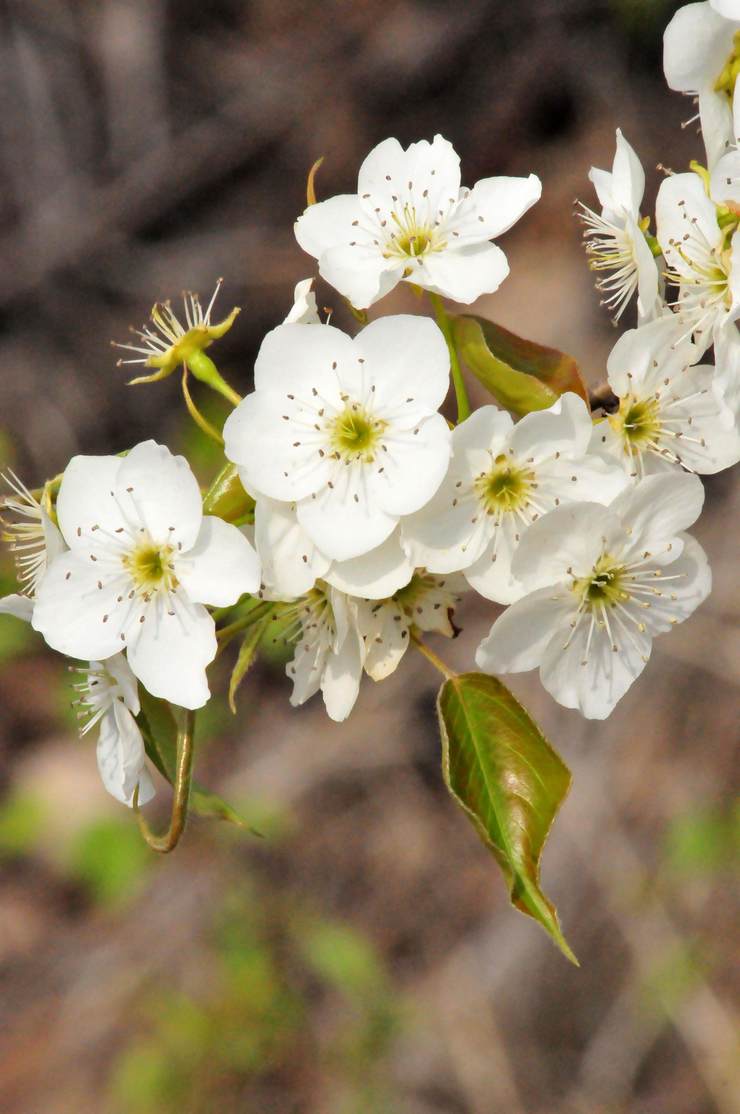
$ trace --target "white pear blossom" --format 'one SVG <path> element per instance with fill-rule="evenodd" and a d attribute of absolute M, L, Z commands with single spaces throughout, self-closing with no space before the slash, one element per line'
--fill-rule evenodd
<path fill-rule="evenodd" d="M 507 231 L 541 196 L 541 183 L 534 174 L 526 178 L 498 177 L 483 179 L 471 189 L 461 189 L 460 159 L 449 142 L 437 134 L 431 144 L 424 139 L 405 150 L 395 138 L 386 139 L 371 151 L 359 169 L 357 195 L 340 195 L 308 207 L 295 224 L 295 234 L 301 248 L 318 260 L 320 275 L 359 308 L 367 308 L 404 280 L 465 304 L 498 289 L 509 270 L 505 254 L 490 241 Z"/>
<path fill-rule="evenodd" d="M 0 500 L 2 532 L 0 536 L 8 545 L 13 556 L 21 592 L 0 598 L 0 614 L 8 614 L 30 622 L 33 612 L 35 596 L 43 580 L 49 562 L 66 548 L 60 533 L 47 512 L 18 477 L 10 472 L 0 477 L 11 489 L 11 494 Z"/>
<path fill-rule="evenodd" d="M 75 670 L 83 679 L 73 686 L 79 694 L 76 703 L 79 717 L 84 723 L 80 730 L 83 736 L 99 723 L 97 759 L 100 776 L 107 791 L 124 805 L 132 806 L 134 794 L 138 785 L 138 804 L 146 804 L 156 793 L 146 764 L 144 742 L 135 718 L 140 709 L 136 680 L 123 653 L 118 653 L 103 662 L 93 661 L 87 666 Z"/>
<path fill-rule="evenodd" d="M 668 85 L 672 89 L 697 96 L 703 136 L 710 170 L 725 151 L 732 138 L 732 101 L 737 75 L 740 70 L 740 14 L 736 0 L 712 0 L 712 2 L 691 3 L 680 7 L 667 26 L 664 36 L 664 69 Z"/>
<path fill-rule="evenodd" d="M 363 669 L 376 681 L 386 678 L 396 669 L 408 646 L 412 628 L 439 633 L 451 638 L 456 633 L 450 618 L 466 586 L 462 576 L 433 576 L 424 570 L 418 570 L 406 586 L 388 598 L 368 599 L 350 595 L 320 581 L 288 613 L 294 620 L 287 633 L 288 640 L 296 640 L 295 654 L 285 671 L 293 681 L 292 705 L 301 705 L 321 689 L 329 717 L 340 722 L 349 716 L 357 698 Z"/>
<path fill-rule="evenodd" d="M 727 205 L 738 217 L 740 214 L 740 82 L 736 82 L 733 98 L 732 134 L 728 151 L 717 160 L 712 169 L 710 179 L 710 195 L 715 202 Z"/>
<path fill-rule="evenodd" d="M 452 614 L 467 586 L 466 580 L 458 574 L 438 576 L 419 569 L 407 585 L 390 598 L 379 600 L 361 600 L 357 602 L 357 623 L 365 644 L 364 669 L 374 681 L 382 680 L 395 671 L 409 644 L 411 628 L 438 633 L 452 639 L 456 632 L 452 622 Z"/>
<path fill-rule="evenodd" d="M 320 582 L 295 605 L 292 615 L 295 624 L 286 637 L 297 640 L 293 659 L 286 667 L 286 673 L 293 682 L 291 705 L 300 706 L 321 689 L 328 715 L 338 723 L 347 718 L 355 704 L 359 690 L 365 651 L 363 640 L 358 629 L 355 603 L 348 595 Z"/>
<path fill-rule="evenodd" d="M 226 606 L 259 587 L 259 563 L 254 549 L 236 527 L 204 514 L 198 485 L 186 461 L 151 440 L 138 445 L 126 456 L 75 456 L 67 467 L 56 504 L 59 527 L 69 550 L 51 561 L 37 594 L 32 622 L 53 648 L 73 658 L 104 661 L 126 648 L 132 671 L 152 694 L 187 708 L 201 707 L 209 697 L 205 669 L 216 653 L 215 623 L 203 604 Z"/>
<path fill-rule="evenodd" d="M 297 283 L 294 292 L 294 303 L 283 323 L 319 324 L 320 320 L 315 294 L 312 289 L 314 278 L 308 278 Z"/>
<path fill-rule="evenodd" d="M 712 474 L 740 461 L 740 439 L 733 418 L 717 386 L 714 366 L 696 364 L 699 355 L 695 346 L 683 333 L 683 327 L 673 313 L 621 335 L 607 362 L 608 381 L 619 402 L 618 410 L 595 425 L 592 449 L 606 451 L 619 461 L 633 479 L 650 472 L 677 465 L 698 473 Z"/>
<path fill-rule="evenodd" d="M 656 203 L 657 234 L 669 269 L 667 278 L 678 286 L 676 310 L 687 334 L 692 334 L 702 353 L 715 341 L 721 330 L 740 317 L 740 232 L 736 225 L 720 226 L 717 206 L 707 194 L 701 177 L 693 172 L 669 175 L 661 184 Z"/>
<path fill-rule="evenodd" d="M 512 574 L 512 559 L 527 526 L 558 505 L 585 499 L 608 503 L 628 482 L 623 470 L 614 462 L 587 453 L 593 430 L 590 414 L 582 398 L 567 392 L 550 409 L 525 415 L 515 426 L 508 414 L 491 405 L 480 408 L 453 431 L 453 456 L 446 478 L 436 495 L 419 513 L 403 522 L 402 538 L 413 563 L 436 573 L 462 571 L 469 584 L 485 597 L 505 604 L 518 598 L 524 590 Z"/>
<path fill-rule="evenodd" d="M 639 214 L 645 187 L 645 176 L 639 158 L 618 128 L 616 134 L 616 149 L 611 172 L 592 167 L 589 174 L 602 208 L 600 215 L 581 203 L 581 217 L 585 225 L 584 238 L 591 268 L 597 272 L 608 272 L 596 284 L 603 297 L 603 304 L 613 311 L 616 321 L 620 318 L 635 291 L 639 294 L 637 302 L 639 321 L 648 320 L 656 314 L 662 305 L 659 290 L 659 272 L 657 262 L 645 236 L 645 223 Z"/>
<path fill-rule="evenodd" d="M 319 552 L 326 559 L 342 561 L 361 556 L 380 546 L 394 531 L 399 521 L 426 503 L 440 485 L 450 458 L 450 433 L 445 419 L 437 412 L 449 386 L 449 354 L 440 330 L 429 318 L 405 315 L 378 319 L 363 329 L 354 340 L 330 325 L 283 324 L 266 336 L 255 363 L 255 392 L 245 398 L 227 419 L 224 430 L 226 456 L 238 466 L 243 485 L 258 501 L 264 496 L 294 506 L 297 522 Z M 319 568 L 322 560 L 304 549 L 302 553 Z"/>
<path fill-rule="evenodd" d="M 514 571 L 529 593 L 501 614 L 475 655 L 479 668 L 492 673 L 528 671 L 539 667 L 542 684 L 556 701 L 593 719 L 605 719 L 644 668 L 650 656 L 653 638 L 689 617 L 710 592 L 711 575 L 704 552 L 694 539 L 682 532 L 698 518 L 704 498 L 703 486 L 696 476 L 676 472 L 646 477 L 622 493 L 609 507 L 586 503 L 559 508 L 535 523 L 525 535 L 514 559 Z"/>

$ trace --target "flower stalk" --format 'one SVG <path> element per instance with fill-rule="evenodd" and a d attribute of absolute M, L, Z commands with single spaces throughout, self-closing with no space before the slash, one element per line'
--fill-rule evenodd
<path fill-rule="evenodd" d="M 151 830 L 146 819 L 140 811 L 138 800 L 138 785 L 134 795 L 133 808 L 137 815 L 140 832 L 150 848 L 158 853 L 165 854 L 171 852 L 177 845 L 182 835 L 186 822 L 192 775 L 195 714 L 194 710 L 186 710 L 177 735 L 177 752 L 174 791 L 169 828 L 159 836 Z"/>
<path fill-rule="evenodd" d="M 449 350 L 452 375 L 457 407 L 457 425 L 471 414 L 471 409 L 452 333 L 452 326 L 441 295 L 430 292 L 430 298 L 434 311 L 436 321 L 445 338 Z"/>

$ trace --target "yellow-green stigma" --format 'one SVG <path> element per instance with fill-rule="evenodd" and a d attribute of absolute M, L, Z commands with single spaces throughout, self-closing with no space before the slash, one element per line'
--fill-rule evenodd
<path fill-rule="evenodd" d="M 330 420 L 328 427 L 331 449 L 336 456 L 347 461 L 360 460 L 369 464 L 373 461 L 387 423 L 381 419 L 374 418 L 356 404 L 347 403 L 343 412 Z"/>
<path fill-rule="evenodd" d="M 415 207 L 406 205 L 400 213 L 392 212 L 391 217 L 396 226 L 396 230 L 391 232 L 384 254 L 387 259 L 393 256 L 407 257 L 411 259 L 416 259 L 445 246 L 443 242 L 435 243 L 435 228 L 431 223 L 418 220 Z"/>
<path fill-rule="evenodd" d="M 661 423 L 659 419 L 659 401 L 653 398 L 639 399 L 629 394 L 621 398 L 618 412 L 608 417 L 611 426 L 622 438 L 625 451 L 640 450 L 657 442 L 661 433 Z"/>
<path fill-rule="evenodd" d="M 733 49 L 715 83 L 714 88 L 716 92 L 725 94 L 732 104 L 737 77 L 740 73 L 740 31 L 735 31 L 733 38 Z"/>
<path fill-rule="evenodd" d="M 133 551 L 126 555 L 123 562 L 136 587 L 146 593 L 162 589 L 166 591 L 174 590 L 178 584 L 172 563 L 173 547 L 168 545 L 158 545 L 149 539 L 140 543 Z"/>
<path fill-rule="evenodd" d="M 475 491 L 487 514 L 499 514 L 514 511 L 526 505 L 533 486 L 534 474 L 531 470 L 514 463 L 503 453 L 495 458 L 493 467 L 489 472 L 479 475 L 475 482 Z"/>
<path fill-rule="evenodd" d="M 630 593 L 624 588 L 624 567 L 614 563 L 614 558 L 606 554 L 600 557 L 589 576 L 577 579 L 573 583 L 573 589 L 581 598 L 582 606 L 598 611 L 603 606 L 611 607 L 629 601 Z"/>

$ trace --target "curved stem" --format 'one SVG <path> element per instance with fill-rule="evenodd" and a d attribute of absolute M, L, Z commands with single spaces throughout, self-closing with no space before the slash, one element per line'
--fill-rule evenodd
<path fill-rule="evenodd" d="M 470 415 L 471 410 L 466 388 L 459 362 L 452 332 L 452 326 L 441 296 L 430 292 L 430 297 L 434 311 L 436 321 L 444 336 L 449 350 L 452 376 L 457 405 L 457 425 Z"/>
<path fill-rule="evenodd" d="M 159 853 L 168 853 L 176 847 L 184 830 L 187 814 L 193 763 L 193 742 L 195 722 L 195 711 L 185 710 L 183 725 L 178 729 L 177 742 L 177 753 L 174 790 L 169 828 L 162 836 L 152 832 L 138 806 L 138 785 L 135 792 L 133 806 L 138 818 L 139 827 L 142 835 L 150 848 Z"/>
<path fill-rule="evenodd" d="M 203 432 L 221 446 L 225 445 L 222 437 L 212 424 L 203 416 L 197 408 L 191 396 L 187 380 L 188 378 L 188 369 L 187 364 L 183 365 L 182 384 L 182 390 L 187 409 L 190 415 L 194 421 Z"/>
<path fill-rule="evenodd" d="M 236 634 L 260 621 L 272 610 L 277 606 L 273 601 L 264 601 L 248 611 L 245 615 L 241 616 L 228 625 L 216 631 L 218 643 L 217 657 Z"/>
<path fill-rule="evenodd" d="M 415 647 L 446 679 L 451 680 L 456 678 L 457 674 L 423 642 L 413 630 L 410 633 L 411 640 Z"/>
<path fill-rule="evenodd" d="M 242 398 L 224 379 L 211 358 L 202 350 L 198 350 L 190 355 L 187 360 L 188 368 L 195 377 L 219 393 L 235 407 L 239 404 Z"/>

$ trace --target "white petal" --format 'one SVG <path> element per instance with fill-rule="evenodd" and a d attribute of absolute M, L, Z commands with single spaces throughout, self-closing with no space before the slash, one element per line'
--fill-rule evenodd
<path fill-rule="evenodd" d="M 576 611 L 577 603 L 574 595 L 557 586 L 535 591 L 512 605 L 495 621 L 488 635 L 480 644 L 474 656 L 477 666 L 490 674 L 528 671 L 538 667 L 550 641 L 564 642 L 570 629 L 569 624 Z"/>
<path fill-rule="evenodd" d="M 711 84 L 700 90 L 698 99 L 701 130 L 707 157 L 707 167 L 712 173 L 712 181 L 714 181 L 714 172 L 720 159 L 725 156 L 733 139 L 733 113 L 729 102 L 725 94 L 716 92 Z M 714 200 L 719 199 L 709 187 Z"/>
<path fill-rule="evenodd" d="M 690 526 L 699 517 L 704 503 L 704 487 L 697 476 L 676 472 L 647 477 L 627 489 L 615 499 L 610 508 L 630 528 L 631 548 L 635 551 L 661 547 Z"/>
<path fill-rule="evenodd" d="M 126 523 L 125 513 L 113 495 L 123 459 L 116 456 L 74 456 L 65 469 L 56 504 L 57 519 L 66 543 L 72 548 L 83 548 L 88 553 L 90 532 L 94 524 L 111 533 Z"/>
<path fill-rule="evenodd" d="M 715 340 L 716 377 L 715 382 L 718 390 L 726 406 L 734 418 L 735 423 L 740 424 L 740 333 L 735 323 L 729 323 Z"/>
<path fill-rule="evenodd" d="M 414 566 L 401 547 L 397 529 L 382 545 L 363 555 L 350 560 L 333 562 L 328 571 L 323 574 L 325 580 L 335 588 L 350 595 L 373 599 L 383 599 L 391 596 L 410 581 L 414 571 Z"/>
<path fill-rule="evenodd" d="M 616 129 L 616 149 L 613 167 L 612 191 L 615 202 L 626 213 L 637 219 L 644 192 L 645 176 L 641 163 L 634 150 L 622 134 L 621 129 Z"/>
<path fill-rule="evenodd" d="M 226 456 L 239 466 L 239 473 L 246 488 L 276 499 L 290 502 L 313 493 L 325 484 L 329 476 L 329 464 L 326 456 L 321 456 L 309 430 L 308 435 L 304 426 L 316 416 L 305 409 L 298 398 L 291 400 L 272 391 L 255 391 L 242 400 L 226 421 L 224 431 Z M 305 329 L 314 334 L 326 326 L 291 326 L 284 328 Z"/>
<path fill-rule="evenodd" d="M 603 550 L 605 537 L 609 540 L 623 533 L 618 519 L 611 509 L 595 503 L 584 502 L 556 508 L 532 524 L 524 533 L 512 562 L 512 573 L 528 588 L 534 589 L 566 580 L 572 575 L 579 576 L 588 574 Z"/>
<path fill-rule="evenodd" d="M 371 504 L 376 503 L 381 510 L 389 515 L 401 516 L 411 514 L 425 505 L 437 491 L 446 474 L 451 454 L 451 434 L 446 421 L 441 415 L 435 413 L 422 420 L 410 431 L 400 430 L 385 437 L 386 453 L 379 454 L 380 467 L 374 467 L 366 480 Z"/>
<path fill-rule="evenodd" d="M 582 501 L 609 504 L 629 485 L 628 475 L 620 463 L 595 454 L 589 454 L 580 457 L 576 456 L 543 462 L 538 470 L 539 492 L 543 495 L 557 492 L 562 504 Z"/>
<path fill-rule="evenodd" d="M 603 212 L 609 220 L 618 219 L 622 214 L 618 213 L 618 207 L 613 195 L 613 176 L 611 172 L 592 166 L 587 176 L 593 185 Z"/>
<path fill-rule="evenodd" d="M 372 605 L 361 603 L 358 610 L 358 621 L 361 633 L 365 641 L 365 671 L 376 682 L 384 679 L 394 672 L 404 655 L 409 643 L 408 627 L 409 621 L 395 601 L 389 599 L 386 603 Z"/>
<path fill-rule="evenodd" d="M 333 326 L 323 324 L 319 327 L 298 323 L 279 325 L 264 337 L 255 363 L 254 378 L 256 391 L 271 391 L 284 398 L 287 393 L 306 398 L 314 397 L 313 390 L 336 406 L 341 404 L 335 366 L 352 365 L 356 358 L 353 342 L 349 336 Z"/>
<path fill-rule="evenodd" d="M 356 629 L 350 629 L 338 650 L 328 656 L 321 681 L 321 688 L 327 712 L 331 719 L 340 723 L 347 718 L 352 710 L 358 696 L 362 670 L 363 651 L 360 637 Z"/>
<path fill-rule="evenodd" d="M 518 456 L 536 461 L 552 455 L 557 452 L 580 456 L 586 452 L 592 435 L 592 422 L 589 410 L 583 399 L 571 392 L 566 392 L 548 409 L 527 414 L 515 426 L 510 439 L 510 446 Z"/>
<path fill-rule="evenodd" d="M 375 502 L 366 498 L 364 488 L 360 480 L 354 494 L 358 494 L 358 501 L 354 500 L 352 490 L 344 486 L 326 487 L 313 498 L 305 499 L 297 503 L 297 514 L 298 522 L 325 556 L 334 560 L 345 560 L 362 555 L 382 544 L 394 529 L 398 520 L 396 515 L 387 514 Z"/>
<path fill-rule="evenodd" d="M 619 398 L 631 393 L 640 394 L 643 390 L 653 392 L 667 375 L 671 377 L 698 358 L 698 350 L 687 336 L 685 324 L 674 314 L 669 314 L 634 329 L 628 330 L 619 337 L 607 360 L 607 373 L 610 386 Z"/>
<path fill-rule="evenodd" d="M 119 686 L 122 692 L 126 706 L 133 715 L 138 715 L 140 707 L 137 682 L 124 654 L 120 653 L 106 660 L 104 667 Z"/>
<path fill-rule="evenodd" d="M 656 214 L 657 236 L 667 263 L 682 275 L 691 269 L 677 249 L 686 234 L 692 231 L 692 222 L 696 222 L 696 234 L 702 235 L 710 246 L 717 246 L 723 237 L 717 223 L 715 206 L 707 196 L 701 178 L 693 173 L 680 173 L 665 178 L 660 185 L 656 201 Z"/>
<path fill-rule="evenodd" d="M 677 623 L 685 621 L 708 596 L 712 585 L 712 576 L 705 552 L 692 536 L 682 534 L 683 547 L 680 556 L 661 570 L 666 578 L 675 578 L 661 585 L 661 577 L 651 581 L 651 586 L 663 594 L 651 598 L 650 609 L 641 609 L 640 618 L 652 636 L 668 631 Z"/>
<path fill-rule="evenodd" d="M 327 200 L 308 207 L 295 223 L 294 228 L 297 241 L 303 250 L 317 259 L 329 248 L 343 241 L 352 239 L 352 221 L 362 217 L 362 211 L 356 195 L 337 195 Z"/>
<path fill-rule="evenodd" d="M 322 277 L 358 309 L 366 309 L 392 290 L 403 277 L 404 260 L 384 258 L 380 247 L 372 242 L 350 241 L 326 250 L 319 259 L 319 271 Z"/>
<path fill-rule="evenodd" d="M 635 262 L 637 267 L 638 287 L 638 323 L 648 322 L 659 316 L 663 311 L 663 304 L 660 294 L 661 279 L 658 260 L 653 254 L 642 232 L 632 217 L 627 217 L 626 225 L 632 240 Z"/>
<path fill-rule="evenodd" d="M 323 632 L 324 637 L 303 637 L 296 644 L 293 660 L 286 665 L 286 675 L 294 682 L 290 700 L 292 706 L 300 706 L 318 692 L 329 648 L 326 632 Z"/>
<path fill-rule="evenodd" d="M 464 575 L 470 585 L 485 598 L 504 604 L 509 604 L 521 598 L 527 590 L 512 574 L 511 568 L 513 556 L 518 546 L 516 535 L 521 526 L 509 513 L 495 532 L 494 538 L 480 557 L 464 571 Z"/>
<path fill-rule="evenodd" d="M 120 802 L 131 807 L 135 790 L 139 785 L 138 804 L 145 804 L 156 794 L 145 761 L 145 751 L 141 733 L 131 713 L 121 703 L 116 702 L 111 710 L 104 715 L 100 722 L 100 732 L 97 748 L 97 759 L 100 776 L 107 791 Z"/>
<path fill-rule="evenodd" d="M 495 244 L 484 242 L 454 249 L 450 246 L 446 249 L 420 256 L 408 280 L 459 303 L 470 304 L 483 294 L 495 292 L 510 272 L 505 254 Z"/>
<path fill-rule="evenodd" d="M 260 586 L 260 564 L 256 552 L 247 539 L 236 527 L 214 516 L 204 516 L 199 535 L 193 548 L 175 561 L 177 578 L 192 601 L 219 607 L 234 604 L 243 594 L 256 592 Z"/>
<path fill-rule="evenodd" d="M 184 708 L 195 709 L 204 705 L 210 696 L 205 668 L 215 657 L 217 646 L 214 620 L 201 604 L 187 604 L 178 594 L 174 604 L 175 615 L 149 616 L 128 644 L 128 661 L 134 673 L 149 692 Z"/>
<path fill-rule="evenodd" d="M 197 538 L 202 518 L 202 501 L 199 486 L 186 460 L 181 456 L 173 456 L 167 448 L 151 440 L 136 445 L 122 462 L 117 478 L 116 489 L 119 504 L 127 511 L 131 510 L 155 541 L 181 543 L 183 550 L 189 549 Z"/>
<path fill-rule="evenodd" d="M 295 598 L 308 592 L 313 586 L 317 578 L 325 576 L 331 562 L 317 547 L 298 522 L 295 505 L 279 502 L 263 497 L 257 500 L 255 511 L 255 543 L 262 562 L 264 583 L 272 595 L 284 599 Z"/>
<path fill-rule="evenodd" d="M 426 190 L 430 208 L 434 211 L 443 206 L 442 201 L 451 197 L 457 198 L 460 188 L 460 160 L 451 143 L 437 134 L 431 144 L 425 140 L 414 143 L 405 151 L 395 138 L 386 139 L 376 146 L 363 161 L 358 174 L 358 194 L 366 210 L 371 213 L 377 205 L 388 212 L 407 201 L 420 203 Z"/>
<path fill-rule="evenodd" d="M 128 605 L 118 602 L 119 585 L 108 587 L 99 577 L 96 565 L 71 549 L 58 557 L 49 566 L 38 591 L 32 618 L 32 626 L 41 633 L 52 648 L 73 658 L 105 660 L 122 649 L 121 626 Z M 104 583 L 103 589 L 98 589 L 98 583 Z"/>
<path fill-rule="evenodd" d="M 474 205 L 483 220 L 480 224 L 485 231 L 485 238 L 490 239 L 498 237 L 511 228 L 540 198 L 542 189 L 541 181 L 536 175 L 531 174 L 527 177 L 492 177 L 478 181 L 470 192 L 469 199 Z"/>
<path fill-rule="evenodd" d="M 664 69 L 667 82 L 671 89 L 684 92 L 698 92 L 705 84 L 714 83 L 731 52 L 732 46 L 733 25 L 724 19 L 706 3 L 691 3 L 681 7 L 669 23 L 664 34 Z"/>
<path fill-rule="evenodd" d="M 34 600 L 26 596 L 17 594 L 13 594 L 0 598 L 0 614 L 7 614 L 30 623 L 31 621 L 34 609 Z"/>
<path fill-rule="evenodd" d="M 308 278 L 297 283 L 294 292 L 294 303 L 283 323 L 321 324 L 316 301 L 316 296 L 312 289 L 314 278 Z"/>
<path fill-rule="evenodd" d="M 710 0 L 711 7 L 726 19 L 731 20 L 740 21 L 740 3 L 736 0 Z"/>
<path fill-rule="evenodd" d="M 450 361 L 448 349 L 441 331 L 430 318 L 405 314 L 378 318 L 363 329 L 355 339 L 355 345 L 360 355 L 364 356 L 376 387 L 376 402 L 379 407 L 396 404 L 410 397 L 417 403 L 434 412 L 440 407 L 448 392 L 450 380 Z"/>
<path fill-rule="evenodd" d="M 579 710 L 588 719 L 605 719 L 644 668 L 651 651 L 651 641 L 648 635 L 632 627 L 629 635 L 618 629 L 612 615 L 609 620 L 611 632 L 618 640 L 615 644 L 606 630 L 601 629 L 595 624 L 587 647 L 592 618 L 584 616 L 574 634 L 552 639 L 545 651 L 540 670 L 540 678 L 545 689 L 562 705 Z"/>

